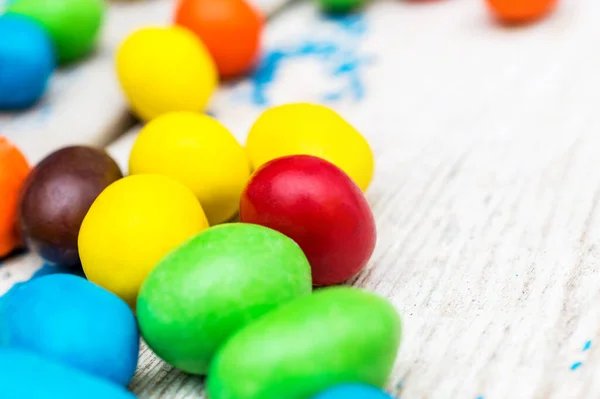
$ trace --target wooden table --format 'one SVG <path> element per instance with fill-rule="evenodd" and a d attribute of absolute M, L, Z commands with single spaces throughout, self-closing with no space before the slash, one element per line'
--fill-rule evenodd
<path fill-rule="evenodd" d="M 310 2 L 288 6 L 267 27 L 265 48 L 271 62 L 256 78 L 224 86 L 215 97 L 210 110 L 243 141 L 249 126 L 265 106 L 292 101 L 328 102 L 367 136 L 377 157 L 376 177 L 367 194 L 377 219 L 379 239 L 372 261 L 353 283 L 368 288 L 390 299 L 404 317 L 403 343 L 388 389 L 396 398 L 413 399 L 600 398 L 600 379 L 594 378 L 594 369 L 600 366 L 600 207 L 600 54 L 598 50 L 600 3 L 596 0 L 564 0 L 553 17 L 535 26 L 507 29 L 491 22 L 482 1 L 458 0 L 421 3 L 396 0 L 376 0 L 359 16 L 339 21 L 323 20 Z M 174 371 L 144 348 L 132 389 L 142 398 L 203 398 L 202 379 Z M 15 282 L 28 279 L 41 263 L 33 254 L 9 260 L 0 270 L 3 292 Z M 107 147 L 124 167 L 135 130 Z M 105 137 L 115 137 L 129 125 L 116 122 Z M 109 123 L 117 121 L 125 106 L 120 104 Z M 102 91 L 95 100 L 103 113 Z M 45 153 L 30 146 L 32 155 Z"/>

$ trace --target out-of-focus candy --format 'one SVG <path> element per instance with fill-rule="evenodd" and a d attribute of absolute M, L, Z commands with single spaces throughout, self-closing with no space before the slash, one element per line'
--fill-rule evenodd
<path fill-rule="evenodd" d="M 0 320 L 2 320 L 2 330 L 0 334 L 0 348 L 7 347 L 26 350 L 52 360 L 80 370 L 123 386 L 128 385 L 134 374 L 138 360 L 139 338 L 136 320 L 130 308 L 118 297 L 102 288 L 80 277 L 67 274 L 56 274 L 40 277 L 12 288 L 7 295 L 0 299 Z M 42 375 L 47 370 L 38 370 Z"/>
<path fill-rule="evenodd" d="M 526 23 L 534 21 L 543 17 L 553 11 L 559 0 L 486 0 L 488 6 L 495 17 L 502 22 L 511 24 Z"/>
<path fill-rule="evenodd" d="M 16 110 L 29 107 L 36 103 L 45 93 L 49 80 L 55 68 L 55 55 L 52 40 L 42 26 L 35 20 L 26 16 L 15 14 L 0 15 L 0 110 Z"/>
<path fill-rule="evenodd" d="M 17 221 L 19 197 L 21 188 L 26 178 L 30 172 L 30 167 L 27 161 L 19 149 L 12 144 L 4 137 L 0 135 L 0 257 L 5 256 L 21 245 L 21 237 Z"/>
<path fill-rule="evenodd" d="M 8 12 L 26 15 L 40 22 L 49 33 L 53 40 L 56 50 L 59 63 L 66 63 L 76 61 L 89 54 L 95 46 L 104 20 L 105 4 L 104 0 L 17 0 L 8 7 Z"/>
<path fill-rule="evenodd" d="M 77 243 L 80 226 L 89 208 L 98 195 L 109 185 L 123 176 L 116 162 L 103 150 L 84 146 L 72 146 L 55 151 L 42 160 L 34 169 L 27 179 L 23 187 L 19 209 L 19 217 L 21 230 L 28 246 L 40 254 L 46 261 L 66 267 L 79 266 Z"/>
<path fill-rule="evenodd" d="M 126 38 L 118 50 L 116 60 L 118 77 L 122 88 L 134 112 L 143 120 L 150 120 L 162 114 L 173 111 L 191 111 L 200 112 L 204 110 L 219 81 L 214 61 L 203 43 L 188 29 L 179 26 L 165 27 L 150 27 L 139 29 Z"/>
<path fill-rule="evenodd" d="M 220 75 L 225 78 L 234 77 L 249 71 L 258 59 L 263 25 L 263 16 L 245 0 L 182 0 L 177 7 L 175 18 L 176 23 L 191 30 L 204 42 L 214 59 Z"/>
<path fill-rule="evenodd" d="M 87 373 L 60 364 L 26 351 L 13 349 L 0 349 L 0 387 L 3 399 L 23 399 L 27 398 L 46 399 L 108 399 L 135 399 L 136 397 L 121 386 L 116 385 Z"/>

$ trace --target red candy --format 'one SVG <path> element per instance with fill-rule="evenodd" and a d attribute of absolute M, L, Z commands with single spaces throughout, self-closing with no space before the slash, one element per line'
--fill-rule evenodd
<path fill-rule="evenodd" d="M 326 161 L 316 157 L 305 155 L 296 155 L 275 159 L 265 164 L 256 171 L 242 194 L 240 205 L 240 218 L 242 222 L 258 224 L 274 229 L 290 237 L 302 248 L 312 267 L 313 285 L 324 286 L 341 283 L 357 274 L 366 265 L 372 254 L 376 241 L 376 228 L 372 212 L 361 190 L 341 169 Z"/>

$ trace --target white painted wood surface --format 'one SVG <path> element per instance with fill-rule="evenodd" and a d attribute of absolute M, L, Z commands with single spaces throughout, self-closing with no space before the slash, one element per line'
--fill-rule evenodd
<path fill-rule="evenodd" d="M 565 0 L 552 18 L 532 27 L 505 29 L 491 22 L 481 1 L 457 0 L 428 3 L 376 0 L 366 10 L 366 34 L 352 43 L 361 56 L 374 55 L 372 64 L 364 68 L 365 97 L 360 101 L 345 99 L 331 103 L 367 136 L 376 154 L 376 176 L 368 195 L 377 219 L 379 239 L 375 255 L 367 269 L 353 282 L 388 297 L 404 316 L 404 337 L 399 358 L 388 388 L 398 399 L 600 398 L 600 380 L 594 376 L 600 365 L 600 255 L 599 251 L 600 149 L 600 56 L 598 51 L 600 3 L 595 0 Z M 346 84 L 329 74 L 329 62 L 309 57 L 287 61 L 267 91 L 274 103 L 303 100 L 319 101 L 334 87 Z M 144 349 L 132 389 L 142 398 L 203 398 L 201 379 L 174 371 Z M 268 48 L 282 48 L 338 35 L 328 23 L 319 21 L 312 5 L 301 4 L 278 17 L 268 28 Z M 247 82 L 221 90 L 211 109 L 243 141 L 246 131 L 262 108 L 238 98 L 251 85 Z M 134 133 L 108 148 L 124 166 Z M 0 273 L 13 270 L 5 265 Z"/>

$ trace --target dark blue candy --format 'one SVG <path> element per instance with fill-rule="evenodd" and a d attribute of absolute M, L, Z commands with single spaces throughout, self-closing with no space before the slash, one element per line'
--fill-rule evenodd
<path fill-rule="evenodd" d="M 5 399 L 120 399 L 136 399 L 134 395 L 123 388 L 107 381 L 40 357 L 34 354 L 19 350 L 5 348 L 0 350 L 0 398 Z"/>
<path fill-rule="evenodd" d="M 54 361 L 86 372 L 124 386 L 131 381 L 137 366 L 139 346 L 139 336 L 136 319 L 130 308 L 117 296 L 83 278 L 66 274 L 54 274 L 37 278 L 13 288 L 0 300 L 0 348 L 5 347 L 24 349 Z"/>
<path fill-rule="evenodd" d="M 0 15 L 0 110 L 10 110 L 26 108 L 32 105 L 44 94 L 49 79 L 55 67 L 55 54 L 52 40 L 42 26 L 29 17 L 15 14 Z"/>
<path fill-rule="evenodd" d="M 317 395 L 312 399 L 392 399 L 389 395 L 377 388 L 369 385 L 361 384 L 343 384 L 331 388 Z"/>

